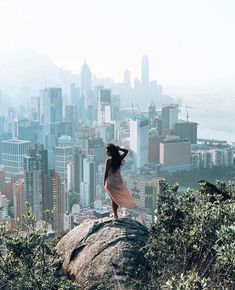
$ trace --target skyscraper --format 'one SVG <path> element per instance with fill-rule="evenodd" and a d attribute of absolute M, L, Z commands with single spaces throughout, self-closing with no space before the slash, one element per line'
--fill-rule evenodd
<path fill-rule="evenodd" d="M 120 117 L 120 95 L 112 95 L 111 104 L 111 115 L 112 121 L 119 121 Z"/>
<path fill-rule="evenodd" d="M 103 164 L 105 157 L 105 146 L 104 142 L 102 138 L 90 138 L 86 140 L 86 144 L 87 150 L 89 154 L 92 154 L 96 156 L 96 165 Z"/>
<path fill-rule="evenodd" d="M 21 226 L 23 225 L 23 216 L 25 213 L 25 208 L 24 189 L 24 179 L 20 178 L 22 179 L 18 179 L 14 184 L 13 182 L 13 195 L 14 213 L 14 218 L 17 224 Z"/>
<path fill-rule="evenodd" d="M 67 168 L 68 163 L 72 162 L 73 160 L 73 147 L 65 144 L 66 145 L 60 145 L 55 147 L 55 169 L 59 174 L 61 182 L 67 182 L 67 176 L 68 178 L 67 172 L 68 166 Z"/>
<path fill-rule="evenodd" d="M 13 140 L 15 139 L 11 140 L 2 141 L 2 163 L 4 167 L 5 173 L 5 178 L 10 181 L 12 173 L 17 173 L 23 171 L 24 166 L 23 165 L 23 158 L 27 153 L 27 151 L 30 147 L 30 141 L 20 140 Z"/>
<path fill-rule="evenodd" d="M 40 97 L 36 96 L 32 97 L 31 96 L 31 100 L 30 104 L 31 108 L 30 107 L 31 113 L 30 111 L 31 115 L 31 120 L 39 121 L 40 119 Z"/>
<path fill-rule="evenodd" d="M 51 132 L 50 133 L 50 128 L 51 124 L 56 123 L 54 122 L 62 121 L 62 89 L 60 88 L 46 88 L 43 90 L 41 90 L 41 109 L 40 109 L 42 116 L 41 115 L 42 119 L 44 125 L 45 135 L 49 135 Z"/>
<path fill-rule="evenodd" d="M 85 155 L 87 156 L 83 158 L 83 178 L 82 182 L 86 184 L 88 184 L 84 187 L 88 186 L 89 198 L 89 205 L 92 206 L 94 205 L 94 202 L 96 198 L 96 175 L 95 156 L 93 155 Z"/>
<path fill-rule="evenodd" d="M 179 112 L 178 105 L 173 104 L 162 108 L 162 127 L 163 131 L 167 129 L 175 129 L 175 125 L 178 121 L 178 114 Z"/>
<path fill-rule="evenodd" d="M 6 188 L 5 179 L 5 174 L 4 167 L 2 166 L 0 166 L 0 192 L 5 193 Z"/>
<path fill-rule="evenodd" d="M 148 90 L 149 88 L 149 63 L 148 56 L 144 55 L 142 59 L 141 70 L 141 83 L 142 87 L 144 90 Z"/>
<path fill-rule="evenodd" d="M 58 233 L 62 228 L 62 192 L 60 178 L 59 174 L 53 170 L 51 170 L 49 176 L 50 174 L 49 180 L 50 178 L 50 190 L 51 194 L 53 197 L 53 220 L 52 218 L 53 229 Z"/>
<path fill-rule="evenodd" d="M 92 87 L 92 80 L 91 82 L 92 75 L 89 67 L 84 60 L 84 63 L 82 67 L 80 75 L 81 91 L 81 95 L 85 96 L 86 92 L 90 91 Z"/>
<path fill-rule="evenodd" d="M 80 95 L 80 91 L 79 87 L 76 86 L 75 83 L 72 83 L 70 87 L 71 91 L 71 103 L 74 107 L 75 106 L 79 107 L 80 106 L 80 102 L 81 98 Z"/>
<path fill-rule="evenodd" d="M 188 139 L 191 143 L 192 144 L 197 144 L 197 126 L 198 124 L 194 122 L 180 122 L 175 124 L 175 134 L 181 138 L 184 139 Z"/>
<path fill-rule="evenodd" d="M 15 120 L 15 135 L 17 139 L 30 141 L 32 146 L 38 142 L 38 137 L 40 130 L 39 121 L 36 121 L 30 120 L 26 118 L 17 118 L 19 119 Z"/>
<path fill-rule="evenodd" d="M 149 123 L 148 119 L 140 118 L 142 119 L 130 120 L 130 149 L 132 150 L 133 154 L 133 169 L 135 170 L 140 168 L 144 165 L 148 163 L 148 151 L 149 145 L 148 147 L 149 135 Z"/>
<path fill-rule="evenodd" d="M 32 207 L 32 211 L 35 216 L 37 220 L 41 220 L 43 216 L 43 210 L 48 208 L 47 202 L 48 196 L 47 198 L 48 193 L 47 184 L 48 169 L 47 156 L 47 151 L 43 149 L 43 145 L 36 145 L 34 149 L 28 150 L 27 156 L 24 156 L 24 164 L 25 186 L 25 194 L 26 200 L 30 205 Z"/>
<path fill-rule="evenodd" d="M 2 134 L 6 131 L 5 130 L 6 121 L 4 116 L 0 115 L 0 134 Z"/>
<path fill-rule="evenodd" d="M 98 122 L 102 123 L 105 122 L 110 122 L 112 118 L 112 114 L 111 99 L 111 90 L 107 89 L 100 89 L 98 93 Z"/>
<path fill-rule="evenodd" d="M 155 127 L 156 110 L 156 106 L 154 102 L 153 101 L 152 99 L 150 106 L 149 107 L 149 117 L 150 125 L 151 127 Z"/>
<path fill-rule="evenodd" d="M 126 87 L 130 87 L 130 71 L 128 70 L 127 69 L 124 73 L 124 84 Z"/>
<path fill-rule="evenodd" d="M 89 184 L 86 182 L 81 182 L 80 185 L 80 203 L 81 207 L 89 207 L 90 205 L 90 201 L 89 188 Z"/>

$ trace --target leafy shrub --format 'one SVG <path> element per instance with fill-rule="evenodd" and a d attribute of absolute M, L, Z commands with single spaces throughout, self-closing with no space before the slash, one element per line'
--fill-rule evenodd
<path fill-rule="evenodd" d="M 178 193 L 178 186 L 171 186 L 165 182 L 162 182 L 162 189 L 158 199 L 158 207 L 156 211 L 156 221 L 152 226 L 149 240 L 144 250 L 150 265 L 149 278 L 147 289 L 175 289 L 179 290 L 183 289 L 188 290 L 221 289 L 235 289 L 235 187 L 233 182 L 226 186 L 224 183 L 218 183 L 219 190 L 211 190 L 205 183 L 201 183 L 198 191 L 194 191 L 190 189 L 182 193 Z M 225 200 L 223 193 L 225 189 L 229 191 Z"/>
<path fill-rule="evenodd" d="M 55 249 L 55 245 L 56 241 L 49 241 L 46 232 L 46 224 L 39 229 L 35 229 L 35 217 L 29 212 L 24 216 L 26 223 L 23 231 L 19 228 L 13 231 L 8 230 L 5 224 L 0 224 L 0 289 L 24 290 L 29 289 L 48 290 L 69 289 L 67 290 L 79 289 L 77 285 L 75 284 L 64 275 L 62 269 L 62 263 Z"/>

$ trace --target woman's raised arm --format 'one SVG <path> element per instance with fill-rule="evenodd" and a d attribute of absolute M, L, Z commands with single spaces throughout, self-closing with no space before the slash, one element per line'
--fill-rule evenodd
<path fill-rule="evenodd" d="M 122 148 L 121 149 L 118 145 L 117 148 L 118 150 L 123 152 L 123 154 L 121 154 L 121 158 L 124 159 L 128 153 L 129 152 L 128 149 Z"/>

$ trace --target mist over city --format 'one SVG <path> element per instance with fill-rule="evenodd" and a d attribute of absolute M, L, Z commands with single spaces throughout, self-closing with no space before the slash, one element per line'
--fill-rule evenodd
<path fill-rule="evenodd" d="M 163 289 L 161 285 L 187 287 L 174 289 L 196 290 L 193 283 L 201 283 L 201 289 L 234 289 L 234 265 L 234 243 L 232 244 L 234 194 L 235 168 L 235 59 L 234 55 L 235 47 L 235 2 L 231 0 L 125 0 L 34 0 L 0 0 L 0 254 L 0 271 L 4 276 L 2 284 L 7 289 L 14 289 L 12 285 L 18 285 L 16 289 L 59 289 L 59 283 L 63 283 L 60 289 Z M 44 241 L 55 241 L 52 247 L 63 262 L 63 271 L 58 273 L 54 263 L 47 265 L 52 269 L 50 275 L 43 269 L 37 277 L 31 276 L 13 280 L 11 285 L 9 273 L 1 270 L 15 263 L 20 265 L 17 269 L 20 278 L 33 265 L 35 273 L 39 264 L 20 259 L 6 262 L 5 257 L 22 246 L 10 247 L 19 236 L 23 245 L 28 244 L 26 233 L 38 235 L 38 250 Z M 183 273 L 174 252 L 182 253 L 181 236 L 189 253 L 183 258 L 185 269 Z M 208 242 L 213 250 L 209 254 L 200 243 L 211 229 L 215 230 Z M 220 243 L 218 236 L 223 227 L 230 232 L 231 239 Z M 221 252 L 223 242 L 227 245 L 230 256 Z M 175 248 L 165 254 L 164 249 L 173 243 Z M 103 267 L 99 267 L 99 274 L 92 272 L 101 262 Z M 53 252 L 43 260 L 53 261 Z M 161 260 L 168 261 L 168 257 L 173 261 L 161 266 Z M 116 268 L 121 278 L 117 279 L 113 272 Z M 41 278 L 46 283 L 40 288 L 38 282 Z M 209 222 L 203 233 L 207 213 Z M 120 286 L 134 288 L 115 288 L 120 279 Z M 226 267 L 228 279 L 223 279 Z M 144 261 L 138 268 L 134 268 L 140 261 Z M 69 275 L 71 279 L 65 278 L 63 272 Z M 159 264 L 155 271 L 150 267 Z M 194 230 L 189 229 L 190 222 Z"/>

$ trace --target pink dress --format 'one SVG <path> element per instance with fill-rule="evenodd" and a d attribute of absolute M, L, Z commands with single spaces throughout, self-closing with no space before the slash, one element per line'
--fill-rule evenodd
<path fill-rule="evenodd" d="M 114 173 L 110 167 L 107 178 L 105 182 L 105 188 L 106 192 L 110 195 L 111 199 L 118 205 L 122 207 L 131 209 L 132 208 L 136 208 L 136 204 L 134 200 L 130 194 L 124 183 L 120 172 L 120 168 L 115 172 Z"/>

